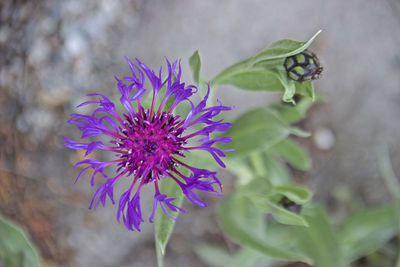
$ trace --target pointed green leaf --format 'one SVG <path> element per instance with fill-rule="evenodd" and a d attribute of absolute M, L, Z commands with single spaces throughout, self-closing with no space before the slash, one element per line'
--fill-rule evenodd
<path fill-rule="evenodd" d="M 300 42 L 286 39 L 278 41 L 254 56 L 241 61 L 229 67 L 216 76 L 213 80 L 212 85 L 229 84 L 245 90 L 260 90 L 275 91 L 284 90 L 283 101 L 286 102 L 294 103 L 293 96 L 297 93 L 309 96 L 314 100 L 315 96 L 313 87 L 311 82 L 306 82 L 302 83 L 296 82 L 288 78 L 285 70 L 283 64 L 285 58 L 302 52 L 307 48 L 321 31 L 318 31 L 308 42 Z"/>
<path fill-rule="evenodd" d="M 193 78 L 197 85 L 198 84 L 199 84 L 200 79 L 201 61 L 201 59 L 198 51 L 197 49 L 189 59 L 189 64 L 192 70 L 193 74 Z"/>
<path fill-rule="evenodd" d="M 233 73 L 229 76 L 225 76 L 225 78 L 221 78 L 218 80 L 218 84 L 227 84 L 232 85 L 239 88 L 247 90 L 257 90 L 278 91 L 284 88 L 281 81 L 276 73 L 272 71 L 263 69 L 243 69 L 243 70 Z"/>
<path fill-rule="evenodd" d="M 301 147 L 295 142 L 289 139 L 286 139 L 271 147 L 268 151 L 271 153 L 281 156 L 293 166 L 298 169 L 303 170 L 310 170 L 311 166 L 311 161 L 308 155 L 304 150 L 302 147 Z"/>
<path fill-rule="evenodd" d="M 160 267 L 162 266 L 162 257 L 165 253 L 165 249 L 169 239 L 172 233 L 175 222 L 163 212 L 162 208 L 158 205 L 155 218 L 155 243 L 157 255 L 158 262 Z M 177 206 L 181 206 L 183 198 L 183 194 L 178 184 L 174 182 L 169 179 L 160 179 L 160 193 L 165 194 L 170 198 L 175 198 L 177 199 L 172 203 Z M 168 211 L 172 216 L 177 217 L 179 212 Z"/>
<path fill-rule="evenodd" d="M 229 149 L 233 148 L 238 149 L 238 151 L 230 152 L 229 156 L 243 156 L 252 152 L 261 150 L 263 151 L 287 137 L 292 131 L 292 129 L 276 116 L 276 114 L 267 108 L 258 108 L 250 111 L 242 115 L 233 122 L 233 127 L 224 133 L 225 136 L 231 136 L 233 141 L 231 143 L 219 145 L 223 149 Z"/>
<path fill-rule="evenodd" d="M 259 53 L 254 57 L 254 61 L 257 62 L 276 59 L 280 58 L 284 58 L 298 54 L 307 49 L 318 35 L 322 32 L 320 30 L 312 36 L 307 42 L 300 42 L 292 40 L 286 39 L 278 41 L 274 43 Z"/>
<path fill-rule="evenodd" d="M 157 266 L 159 267 L 163 267 L 164 266 L 163 262 L 164 264 L 164 258 L 163 258 L 164 256 L 162 250 L 162 244 L 156 242 L 155 246 L 157 262 Z"/>

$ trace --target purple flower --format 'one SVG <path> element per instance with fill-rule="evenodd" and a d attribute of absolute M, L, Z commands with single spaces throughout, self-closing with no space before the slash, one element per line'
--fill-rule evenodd
<path fill-rule="evenodd" d="M 75 125 L 82 132 L 81 139 L 102 136 L 102 140 L 79 142 L 64 137 L 64 144 L 67 148 L 85 150 L 85 157 L 97 149 L 112 151 L 115 158 L 109 161 L 102 161 L 91 158 L 84 159 L 74 166 L 86 165 L 77 177 L 76 182 L 87 170 L 92 169 L 91 185 L 93 186 L 95 175 L 99 173 L 108 180 L 98 188 L 89 207 L 96 209 L 100 202 L 104 207 L 108 197 L 114 205 L 114 185 L 121 179 L 131 179 L 131 186 L 120 196 L 117 214 L 117 221 L 121 223 L 121 218 L 127 229 L 140 231 L 140 224 L 144 221 L 140 204 L 140 192 L 143 186 L 153 183 L 155 190 L 153 211 L 148 221 L 153 222 L 158 204 L 168 216 L 175 220 L 169 211 L 186 213 L 183 209 L 173 204 L 174 199 L 160 192 L 159 183 L 161 179 L 167 179 L 178 184 L 182 191 L 191 202 L 202 207 L 208 206 L 206 202 L 202 201 L 195 191 L 201 191 L 208 194 L 221 195 L 215 188 L 223 189 L 221 183 L 216 176 L 216 172 L 193 167 L 181 160 L 192 150 L 202 150 L 211 154 L 220 166 L 225 167 L 220 157 L 225 157 L 225 152 L 213 146 L 217 142 L 225 143 L 230 142 L 230 138 L 222 137 L 210 139 L 210 133 L 227 131 L 232 125 L 214 118 L 222 112 L 233 108 L 224 106 L 219 101 L 217 106 L 207 107 L 210 87 L 204 99 L 196 106 L 189 98 L 198 91 L 195 86 L 186 84 L 180 80 L 182 72 L 180 62 L 176 61 L 171 64 L 167 59 L 167 74 L 163 74 L 161 67 L 157 74 L 137 59 L 137 65 L 127 59 L 131 72 L 131 76 L 120 79 L 115 77 L 120 94 L 120 103 L 125 109 L 122 115 L 117 110 L 116 105 L 107 97 L 101 94 L 88 94 L 99 99 L 84 102 L 77 107 L 94 104 L 98 106 L 91 115 L 73 114 L 68 122 Z M 146 91 L 145 87 L 146 77 L 152 88 L 152 102 L 150 107 L 144 107 L 142 103 L 142 96 Z M 188 101 L 192 108 L 184 118 L 174 114 L 175 107 L 184 101 Z M 105 173 L 105 168 L 111 165 L 116 165 L 116 173 L 109 178 Z M 183 174 L 186 168 L 188 175 Z"/>

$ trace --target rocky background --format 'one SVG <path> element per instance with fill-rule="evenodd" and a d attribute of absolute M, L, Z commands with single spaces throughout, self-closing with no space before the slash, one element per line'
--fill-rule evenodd
<path fill-rule="evenodd" d="M 71 166 L 84 155 L 67 150 L 61 144 L 63 135 L 78 138 L 77 132 L 65 122 L 74 107 L 83 100 L 86 93 L 97 91 L 110 95 L 116 94 L 113 74 L 126 75 L 129 69 L 123 57 L 138 58 L 157 69 L 166 56 L 170 59 L 182 58 L 186 81 L 192 81 L 187 60 L 196 48 L 202 55 L 204 76 L 210 78 L 229 65 L 258 51 L 276 40 L 285 38 L 306 40 L 319 29 L 324 29 L 311 48 L 318 55 L 325 69 L 323 77 L 315 83 L 318 92 L 326 97 L 327 102 L 316 105 L 301 126 L 314 134 L 305 144 L 313 159 L 313 171 L 295 174 L 315 192 L 315 200 L 325 201 L 335 212 L 345 208 L 335 197 L 336 187 L 346 188 L 354 198 L 371 206 L 387 200 L 377 164 L 377 148 L 387 143 L 396 173 L 400 173 L 400 0 L 283 1 L 279 0 L 213 1 L 146 0 L 120 1 L 97 0 L 43 1 L 21 1 L 1 0 L 0 5 L 0 212 L 18 223 L 28 232 L 39 249 L 44 261 L 44 266 L 124 266 L 156 266 L 153 237 L 153 225 L 145 224 L 141 233 L 129 232 L 115 221 L 115 207 L 109 205 L 94 212 L 87 210 L 94 189 L 90 188 L 88 179 L 72 184 L 78 172 Z M 184 203 L 190 214 L 182 217 L 183 222 L 177 224 L 167 251 L 166 266 L 204 266 L 194 251 L 194 246 L 202 241 L 233 245 L 223 237 L 215 220 L 214 207 L 200 208 Z M 257 105 L 263 105 L 277 98 L 277 94 L 248 92 L 229 87 L 220 87 L 217 94 L 225 105 L 236 105 L 236 114 Z M 234 178 L 225 173 L 223 180 L 227 193 Z M 150 198 L 143 198 L 143 210 L 149 210 L 153 203 Z"/>

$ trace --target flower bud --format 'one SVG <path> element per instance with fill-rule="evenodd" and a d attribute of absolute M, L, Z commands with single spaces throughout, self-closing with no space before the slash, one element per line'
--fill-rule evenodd
<path fill-rule="evenodd" d="M 302 52 L 293 56 L 288 57 L 285 59 L 284 66 L 285 69 L 289 78 L 296 81 L 301 82 L 313 80 L 318 79 L 323 69 L 316 55 L 308 50 Z"/>

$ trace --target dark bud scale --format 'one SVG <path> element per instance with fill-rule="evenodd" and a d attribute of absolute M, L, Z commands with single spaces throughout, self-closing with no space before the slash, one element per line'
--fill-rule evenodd
<path fill-rule="evenodd" d="M 288 210 L 297 214 L 300 214 L 302 207 L 301 205 L 297 204 L 289 199 L 285 196 L 283 196 L 279 202 L 278 204 L 287 210 Z"/>
<path fill-rule="evenodd" d="M 284 66 L 285 69 L 289 78 L 296 81 L 301 82 L 307 81 L 314 80 L 319 78 L 322 72 L 323 68 L 320 64 L 319 60 L 315 54 L 307 50 L 293 56 L 288 57 L 285 59 Z"/>

